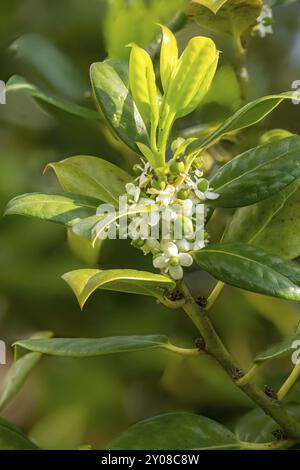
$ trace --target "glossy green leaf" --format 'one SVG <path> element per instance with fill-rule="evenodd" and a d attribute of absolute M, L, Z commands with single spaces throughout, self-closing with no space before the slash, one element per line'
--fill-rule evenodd
<path fill-rule="evenodd" d="M 75 294 L 82 309 L 88 299 L 95 290 L 100 289 L 111 290 L 135 294 L 153 296 L 157 298 L 162 298 L 165 290 L 170 290 L 175 287 L 175 282 L 165 276 L 148 272 L 129 269 L 97 270 L 95 269 L 81 269 L 69 272 L 63 275 L 63 279 L 67 282 Z"/>
<path fill-rule="evenodd" d="M 113 239 L 117 237 L 116 222 L 123 218 L 130 216 L 146 213 L 148 213 L 151 209 L 150 205 L 140 204 L 134 207 L 126 206 L 118 212 L 113 210 L 103 211 L 103 214 L 95 215 L 92 216 L 79 221 L 71 228 L 75 233 L 91 241 L 95 245 L 98 239 L 105 239 L 109 236 Z"/>
<path fill-rule="evenodd" d="M 210 204 L 217 207 L 240 207 L 250 205 L 265 199 L 278 192 L 291 183 L 300 176 L 300 136 L 293 136 L 254 148 L 247 151 L 231 160 L 226 164 L 215 174 L 211 180 L 211 185 L 220 196 Z"/>
<path fill-rule="evenodd" d="M 163 335 L 136 336 L 120 336 L 100 338 L 61 338 L 45 339 L 38 339 L 20 340 L 14 345 L 33 352 L 30 354 L 43 354 L 66 357 L 79 358 L 84 358 L 112 354 L 157 349 L 168 349 L 169 341 L 167 337 Z"/>
<path fill-rule="evenodd" d="M 8 49 L 13 55 L 15 62 L 26 68 L 26 71 L 32 79 L 41 79 L 46 86 L 52 88 L 53 91 L 73 100 L 82 101 L 89 90 L 89 84 L 86 78 L 71 61 L 70 58 L 61 51 L 50 41 L 45 37 L 38 34 L 30 33 L 22 36 L 15 40 Z"/>
<path fill-rule="evenodd" d="M 273 441 L 274 437 L 272 433 L 273 431 L 278 430 L 279 426 L 272 418 L 268 416 L 260 409 L 254 409 L 247 413 L 239 419 L 235 428 L 235 432 L 238 438 L 244 441 L 260 443 Z M 295 418 L 298 422 L 300 419 L 300 409 L 299 405 L 287 405 L 286 408 L 289 414 Z"/>
<path fill-rule="evenodd" d="M 293 353 L 295 352 L 296 359 L 300 360 L 299 359 L 300 341 L 300 332 L 299 332 L 287 338 L 281 342 L 274 345 L 269 348 L 265 351 L 257 355 L 255 359 L 255 363 L 262 363 L 269 360 L 273 359 L 277 359 L 286 356 L 290 356 L 292 360 Z"/>
<path fill-rule="evenodd" d="M 238 209 L 235 213 L 224 234 L 223 239 L 224 242 L 245 242 L 269 250 L 278 255 L 288 259 L 293 259 L 300 256 L 300 177 L 295 182 L 291 184 L 278 193 L 267 199 L 257 204 Z"/>
<path fill-rule="evenodd" d="M 15 396 L 21 388 L 34 367 L 38 363 L 41 358 L 41 354 L 36 352 L 32 352 L 21 357 L 14 362 L 10 368 L 6 376 L 2 392 L 0 396 L 0 410 L 2 410 Z M 35 334 L 32 338 L 49 338 L 52 336 L 52 332 L 40 332 Z"/>
<path fill-rule="evenodd" d="M 74 156 L 61 161 L 49 164 L 46 168 L 52 168 L 55 172 L 58 179 L 64 191 L 78 194 L 94 198 L 118 206 L 119 202 L 119 197 L 125 193 L 125 185 L 132 180 L 131 176 L 123 170 L 115 165 L 98 157 L 86 156 Z"/>
<path fill-rule="evenodd" d="M 257 247 L 240 243 L 226 243 L 222 244 L 212 244 L 200 250 L 193 253 L 194 258 L 201 267 L 218 279 L 228 284 L 247 290 L 271 296 L 292 300 L 300 300 L 300 267 L 295 263 L 284 259 L 263 250 Z"/>
<path fill-rule="evenodd" d="M 57 108 L 68 113 L 81 118 L 88 119 L 96 120 L 100 118 L 99 114 L 94 110 L 81 106 L 77 104 L 66 101 L 51 94 L 44 92 L 21 76 L 15 75 L 8 80 L 6 87 L 6 93 L 17 92 L 24 93 L 34 98 L 40 104 L 44 103 L 52 107 Z"/>
<path fill-rule="evenodd" d="M 218 0 L 214 1 L 208 0 L 193 0 L 187 11 L 188 17 L 206 28 L 213 31 L 230 34 L 236 37 L 240 36 L 256 23 L 256 20 L 261 12 L 262 4 L 262 0 Z"/>
<path fill-rule="evenodd" d="M 148 145 L 149 140 L 145 125 L 139 112 L 129 92 L 129 80 L 128 65 L 125 61 L 111 59 L 103 62 L 95 63 L 91 65 L 90 75 L 94 93 L 97 104 L 115 135 L 134 151 L 139 152 L 135 142 L 141 142 Z"/>
<path fill-rule="evenodd" d="M 231 449 L 235 449 L 239 448 L 238 442 L 233 433 L 219 423 L 205 417 L 185 412 L 174 412 L 153 417 L 140 422 L 132 426 L 108 445 L 107 448 L 111 450 L 189 450 L 197 449 L 202 450 Z"/>
<path fill-rule="evenodd" d="M 300 100 L 300 92 L 284 92 L 286 93 L 265 96 L 249 103 L 239 110 L 218 127 L 217 129 L 204 139 L 199 139 L 190 145 L 189 150 L 191 152 L 204 150 L 226 134 L 237 131 L 255 124 L 259 122 L 264 118 L 281 103 L 286 99 L 291 100 Z"/>
<path fill-rule="evenodd" d="M 164 92 L 166 93 L 170 84 L 171 77 L 176 67 L 178 60 L 178 52 L 177 41 L 173 33 L 165 26 L 161 25 L 162 31 L 162 41 L 160 55 L 160 75 L 163 88 Z"/>
<path fill-rule="evenodd" d="M 2 418 L 0 418 L 0 450 L 38 450 L 38 447 L 34 443 L 30 441 L 24 433 L 17 427 L 8 422 Z"/>
<path fill-rule="evenodd" d="M 146 51 L 135 44 L 130 44 L 131 49 L 129 65 L 129 75 L 130 89 L 135 103 L 143 119 L 146 124 L 151 123 L 155 126 L 157 125 L 159 116 L 158 97 L 156 82 L 152 60 Z"/>
<path fill-rule="evenodd" d="M 5 215 L 23 215 L 29 217 L 33 217 L 71 226 L 78 221 L 94 214 L 99 203 L 97 200 L 75 194 L 65 194 L 51 193 L 47 194 L 39 193 L 30 193 L 18 196 L 11 200 L 8 204 L 5 211 Z"/>
<path fill-rule="evenodd" d="M 216 69 L 218 58 L 218 52 L 214 43 L 211 39 L 204 37 L 193 37 L 189 42 L 186 48 L 179 59 L 173 79 L 168 89 L 163 106 L 164 106 L 162 113 L 166 112 L 173 113 L 178 117 L 182 117 L 192 112 L 198 106 L 208 90 Z"/>

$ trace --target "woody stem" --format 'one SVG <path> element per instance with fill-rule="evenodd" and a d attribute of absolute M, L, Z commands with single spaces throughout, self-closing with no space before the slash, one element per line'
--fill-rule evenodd
<path fill-rule="evenodd" d="M 199 308 L 192 296 L 186 285 L 182 282 L 181 290 L 187 300 L 183 308 L 185 312 L 196 326 L 205 342 L 205 351 L 217 360 L 216 361 L 220 364 L 234 382 L 233 373 L 238 366 L 224 345 L 204 311 Z M 276 421 L 286 433 L 289 438 L 300 440 L 300 424 L 289 415 L 278 400 L 269 397 L 261 390 L 256 386 L 250 383 L 242 384 L 239 387 L 248 397 L 268 415 Z"/>

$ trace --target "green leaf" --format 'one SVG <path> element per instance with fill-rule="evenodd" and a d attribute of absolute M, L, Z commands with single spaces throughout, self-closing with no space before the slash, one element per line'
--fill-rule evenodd
<path fill-rule="evenodd" d="M 90 75 L 94 93 L 97 104 L 115 135 L 134 151 L 139 153 L 138 147 L 136 146 L 136 142 L 141 142 L 147 145 L 149 144 L 149 140 L 146 128 L 141 116 L 129 92 L 129 76 L 127 63 L 120 60 L 109 59 L 103 62 L 95 63 L 91 65 Z"/>
<path fill-rule="evenodd" d="M 24 433 L 17 427 L 8 422 L 2 418 L 0 418 L 0 450 L 38 450 L 38 447 L 34 443 L 30 441 Z"/>
<path fill-rule="evenodd" d="M 149 123 L 155 127 L 157 126 L 159 116 L 158 97 L 156 82 L 152 60 L 146 51 L 132 42 L 130 45 L 131 49 L 129 65 L 129 75 L 130 89 L 135 103 L 146 125 Z"/>
<path fill-rule="evenodd" d="M 170 344 L 168 338 L 163 335 L 136 336 L 120 336 L 101 338 L 64 338 L 42 339 L 38 339 L 20 340 L 13 345 L 33 352 L 29 354 L 43 354 L 66 357 L 79 358 L 85 358 L 111 354 L 131 352 L 156 349 L 168 349 Z"/>
<path fill-rule="evenodd" d="M 160 55 L 160 75 L 163 88 L 164 92 L 166 93 L 170 84 L 172 74 L 173 74 L 177 64 L 178 60 L 178 52 L 177 41 L 173 33 L 165 26 L 161 25 L 162 33 L 162 41 Z"/>
<path fill-rule="evenodd" d="M 287 92 L 280 94 L 269 95 L 248 103 L 229 118 L 207 137 L 203 139 L 198 139 L 190 145 L 188 149 L 190 153 L 203 150 L 207 148 L 226 134 L 237 131 L 255 124 L 259 122 L 264 118 L 281 103 L 284 99 L 295 100 L 300 100 L 300 92 Z"/>
<path fill-rule="evenodd" d="M 224 244 L 212 244 L 200 250 L 193 253 L 196 262 L 205 270 L 218 279 L 228 284 L 247 290 L 271 296 L 292 300 L 300 300 L 300 268 L 297 264 L 279 257 L 254 246 L 238 243 Z"/>
<path fill-rule="evenodd" d="M 95 269 L 81 269 L 69 272 L 63 275 L 63 279 L 67 282 L 75 294 L 82 309 L 87 300 L 96 289 L 112 290 L 129 293 L 152 296 L 158 298 L 162 298 L 165 290 L 172 290 L 175 286 L 175 282 L 165 276 L 148 272 L 129 269 L 97 270 Z"/>
<path fill-rule="evenodd" d="M 16 62 L 25 67 L 27 73 L 34 79 L 38 78 L 42 80 L 45 85 L 50 86 L 54 92 L 58 93 L 72 100 L 81 101 L 85 98 L 86 92 L 90 90 L 88 81 L 85 77 L 72 62 L 68 56 L 63 53 L 51 42 L 46 38 L 38 34 L 30 33 L 22 36 L 17 39 L 10 45 L 9 50 L 13 55 Z"/>
<path fill-rule="evenodd" d="M 205 6 L 215 14 L 219 11 L 218 10 L 229 0 L 194 0 L 192 3 Z"/>
<path fill-rule="evenodd" d="M 142 203 L 132 207 L 126 205 L 120 212 L 109 210 L 102 214 L 92 216 L 79 221 L 71 228 L 75 233 L 91 241 L 95 245 L 98 239 L 105 239 L 110 236 L 114 240 L 117 236 L 117 231 L 115 223 L 119 220 L 126 217 L 139 214 L 148 213 L 152 208 Z M 112 230 L 111 235 L 109 231 L 110 226 Z"/>
<path fill-rule="evenodd" d="M 230 34 L 235 37 L 239 37 L 248 30 L 255 23 L 261 11 L 262 5 L 262 0 L 193 0 L 187 11 L 189 18 L 195 21 L 204 27 L 212 31 Z"/>
<path fill-rule="evenodd" d="M 97 157 L 87 156 L 74 156 L 61 161 L 49 164 L 46 168 L 52 168 L 55 172 L 58 179 L 64 191 L 78 194 L 94 198 L 118 206 L 119 202 L 119 197 L 125 193 L 125 185 L 132 180 L 131 176 L 123 170 L 111 163 Z"/>
<path fill-rule="evenodd" d="M 39 193 L 30 193 L 18 196 L 12 199 L 8 204 L 5 211 L 5 215 L 23 215 L 29 217 L 33 217 L 50 221 L 70 226 L 82 219 L 86 218 L 94 214 L 99 203 L 97 200 L 75 194 L 65 194 L 51 193 L 47 194 Z"/>
<path fill-rule="evenodd" d="M 43 105 L 43 103 L 51 106 L 49 107 L 54 107 L 78 117 L 86 119 L 91 119 L 95 120 L 100 119 L 99 114 L 95 111 L 91 109 L 81 106 L 77 104 L 66 101 L 51 94 L 44 92 L 21 76 L 15 75 L 8 80 L 6 87 L 6 93 L 16 92 L 20 92 L 25 93 L 30 96 L 34 98 L 39 104 Z"/>
<path fill-rule="evenodd" d="M 6 406 L 15 396 L 21 388 L 25 382 L 32 370 L 41 358 L 41 354 L 34 352 L 32 352 L 21 357 L 14 362 L 10 368 L 5 378 L 4 386 L 2 392 L 0 396 L 0 410 L 3 410 Z M 32 338 L 48 338 L 52 336 L 51 332 L 45 331 L 47 332 L 40 332 L 35 334 Z"/>
<path fill-rule="evenodd" d="M 211 39 L 204 37 L 193 37 L 189 42 L 186 48 L 182 54 L 178 62 L 175 73 L 169 87 L 163 103 L 162 120 L 164 117 L 164 113 L 174 113 L 178 117 L 182 117 L 192 112 L 200 103 L 207 92 L 213 78 L 216 68 L 219 54 L 214 43 Z"/>
<path fill-rule="evenodd" d="M 273 359 L 277 359 L 286 356 L 292 356 L 295 351 L 296 359 L 300 358 L 299 357 L 300 343 L 300 332 L 299 332 L 287 338 L 283 341 L 269 348 L 265 351 L 257 355 L 255 359 L 255 363 L 262 363 L 269 360 Z"/>
<path fill-rule="evenodd" d="M 235 428 L 235 432 L 238 438 L 242 441 L 261 443 L 272 441 L 274 440 L 273 431 L 278 430 L 278 425 L 272 418 L 268 416 L 260 409 L 254 409 L 249 412 L 239 419 Z M 298 421 L 300 420 L 300 409 L 299 405 L 287 405 L 286 410 L 287 408 L 288 413 L 292 416 Z"/>
<path fill-rule="evenodd" d="M 217 207 L 240 207 L 250 205 L 265 199 L 278 192 L 291 183 L 300 176 L 300 136 L 293 136 L 254 148 L 247 151 L 231 160 L 226 164 L 215 174 L 211 180 L 211 186 L 221 196 L 210 204 Z"/>
<path fill-rule="evenodd" d="M 111 450 L 189 450 L 197 449 L 201 450 L 228 449 L 235 449 L 239 448 L 238 442 L 233 433 L 220 424 L 208 418 L 185 412 L 174 412 L 153 417 L 140 422 L 132 426 L 108 445 L 107 448 Z"/>
<path fill-rule="evenodd" d="M 234 214 L 232 219 L 225 231 L 223 238 L 223 242 L 245 242 L 269 250 L 280 256 L 289 259 L 293 259 L 300 256 L 300 178 L 278 193 L 267 199 L 257 204 L 238 209 Z"/>

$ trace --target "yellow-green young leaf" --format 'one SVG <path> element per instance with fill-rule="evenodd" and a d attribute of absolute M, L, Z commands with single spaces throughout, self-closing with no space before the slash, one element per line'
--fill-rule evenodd
<path fill-rule="evenodd" d="M 251 26 L 255 24 L 261 10 L 263 4 L 262 0 L 229 0 L 221 2 L 210 2 L 210 0 L 193 0 L 187 11 L 188 17 L 210 30 L 217 32 L 226 33 L 238 37 L 245 33 Z M 211 3 L 219 3 L 218 8 L 214 12 L 214 8 L 208 4 Z"/>
<path fill-rule="evenodd" d="M 153 168 L 157 168 L 163 166 L 164 164 L 164 159 L 162 159 L 162 156 L 158 154 L 159 153 L 154 151 L 144 144 L 140 142 L 136 142 L 136 144 L 139 149 L 144 156 L 148 161 Z"/>
<path fill-rule="evenodd" d="M 131 50 L 129 65 L 129 73 L 130 87 L 134 101 L 145 123 L 157 123 L 159 115 L 158 96 L 153 65 L 150 56 L 146 51 L 135 44 L 130 44 Z"/>
<path fill-rule="evenodd" d="M 194 97 L 191 101 L 188 107 L 184 110 L 184 114 L 183 115 L 186 115 L 190 113 L 196 109 L 202 101 L 205 96 L 206 96 L 208 91 L 210 87 L 215 74 L 218 63 L 219 53 L 217 53 L 217 55 L 214 61 L 210 66 L 202 82 L 197 93 L 196 93 Z M 178 117 L 181 117 L 181 115 L 178 115 Z"/>
<path fill-rule="evenodd" d="M 165 93 L 166 93 L 169 86 L 171 77 L 176 66 L 178 61 L 178 51 L 177 42 L 175 37 L 173 33 L 165 26 L 161 25 L 162 31 L 162 40 L 160 56 L 160 73 L 163 89 Z"/>
<path fill-rule="evenodd" d="M 98 289 L 112 290 L 129 293 L 152 296 L 158 298 L 162 298 L 165 290 L 169 290 L 175 287 L 175 282 L 165 276 L 149 272 L 127 269 L 102 270 L 90 269 L 81 269 L 69 272 L 63 275 L 63 279 L 67 282 L 75 294 L 81 307 L 82 308 L 92 293 Z"/>
<path fill-rule="evenodd" d="M 218 52 L 214 43 L 211 39 L 204 37 L 194 37 L 189 42 L 186 48 L 180 58 L 173 79 L 166 96 L 166 105 L 177 117 L 181 117 L 193 111 L 199 104 L 210 84 L 213 78 L 218 58 Z M 204 94 L 201 92 L 203 86 Z"/>
<path fill-rule="evenodd" d="M 192 3 L 197 3 L 202 5 L 206 7 L 211 10 L 215 15 L 218 11 L 228 0 L 196 0 Z"/>

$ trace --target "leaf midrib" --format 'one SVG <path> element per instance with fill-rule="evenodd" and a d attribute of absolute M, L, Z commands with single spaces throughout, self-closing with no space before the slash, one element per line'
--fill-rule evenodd
<path fill-rule="evenodd" d="M 255 264 L 259 265 L 259 266 L 269 270 L 274 273 L 278 276 L 282 277 L 284 279 L 288 279 L 291 284 L 291 286 L 295 286 L 299 291 L 300 294 L 300 288 L 292 281 L 286 276 L 279 272 L 274 270 L 274 268 L 273 268 L 268 265 L 263 264 L 258 261 L 251 258 L 247 258 L 244 256 L 234 253 L 230 252 L 226 252 L 222 250 L 203 250 L 203 249 L 198 252 L 213 253 L 211 252 L 219 254 L 221 253 L 227 256 L 232 256 L 238 258 L 240 258 L 249 262 L 253 262 Z"/>
<path fill-rule="evenodd" d="M 248 175 L 249 174 L 258 170 L 265 165 L 273 163 L 281 159 L 285 160 L 290 154 L 292 154 L 297 151 L 296 150 L 292 150 L 280 155 L 277 157 L 270 160 L 265 161 L 255 167 L 255 168 L 248 170 L 220 186 L 214 187 L 215 191 L 219 191 L 219 190 Z M 213 180 L 212 183 L 213 185 Z"/>

